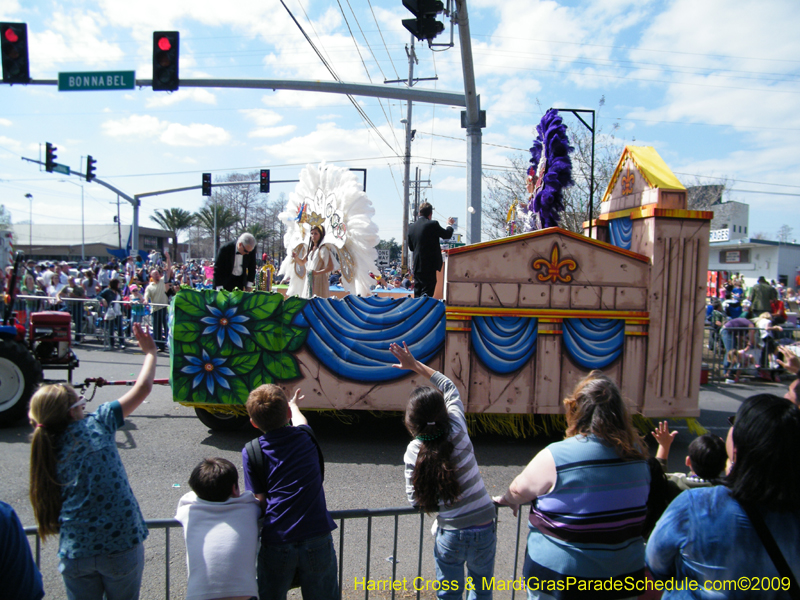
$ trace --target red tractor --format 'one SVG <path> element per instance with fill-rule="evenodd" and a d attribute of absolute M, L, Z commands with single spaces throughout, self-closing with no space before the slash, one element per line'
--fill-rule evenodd
<path fill-rule="evenodd" d="M 14 300 L 18 270 L 24 257 L 20 252 L 16 257 L 3 308 L 3 318 L 0 327 L 0 427 L 12 426 L 26 415 L 29 399 L 43 378 L 43 370 L 64 369 L 68 371 L 68 381 L 72 383 L 72 372 L 80 364 L 71 347 L 70 314 L 62 312 L 41 312 L 31 314 L 30 332 L 17 323 L 12 311 Z"/>

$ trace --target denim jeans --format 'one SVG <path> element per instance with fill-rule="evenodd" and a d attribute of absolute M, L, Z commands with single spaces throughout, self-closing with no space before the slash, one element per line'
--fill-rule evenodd
<path fill-rule="evenodd" d="M 144 565 L 144 546 L 139 542 L 132 549 L 112 554 L 77 559 L 61 558 L 59 566 L 65 585 L 68 600 L 102 600 L 104 596 L 108 600 L 138 600 Z"/>
<path fill-rule="evenodd" d="M 727 354 L 730 350 L 734 350 L 735 346 L 734 331 L 728 328 L 723 327 L 720 332 L 725 351 L 724 355 L 723 364 L 723 369 L 726 373 L 729 365 Z"/>
<path fill-rule="evenodd" d="M 332 539 L 332 534 L 311 538 L 303 541 L 276 545 L 262 545 L 258 556 L 257 571 L 259 594 L 259 600 L 285 600 L 296 570 L 299 575 L 303 598 L 318 600 L 339 600 L 339 594 L 337 561 Z"/>
<path fill-rule="evenodd" d="M 468 590 L 468 600 L 473 600 L 477 598 L 492 599 L 492 591 L 489 586 L 484 590 L 483 579 L 490 581 L 493 575 L 496 549 L 496 526 L 494 522 L 487 526 L 479 529 L 448 530 L 439 528 L 435 537 L 434 552 L 437 579 L 442 585 L 437 594 L 438 598 L 461 599 L 463 590 Z M 465 581 L 464 566 L 466 562 L 468 580 Z"/>

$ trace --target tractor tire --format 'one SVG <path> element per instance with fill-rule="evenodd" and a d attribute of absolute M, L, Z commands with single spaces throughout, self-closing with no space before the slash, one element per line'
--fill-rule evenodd
<path fill-rule="evenodd" d="M 0 344 L 0 427 L 9 427 L 18 423 L 27 413 L 29 400 L 42 376 L 42 369 L 40 363 L 23 343 L 10 340 L 2 340 Z"/>
<path fill-rule="evenodd" d="M 200 421 L 210 429 L 214 431 L 234 431 L 242 429 L 245 425 L 249 423 L 249 417 L 237 415 L 220 413 L 213 413 L 200 408 L 195 408 L 196 414 Z"/>

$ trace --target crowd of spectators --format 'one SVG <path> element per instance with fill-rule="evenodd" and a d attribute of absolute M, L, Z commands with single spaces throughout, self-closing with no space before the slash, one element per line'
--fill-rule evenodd
<path fill-rule="evenodd" d="M 790 319 L 790 313 L 798 311 L 797 298 L 794 290 L 774 281 L 768 282 L 765 277 L 759 277 L 755 285 L 747 289 L 742 278 L 736 276 L 720 290 L 720 297 L 710 297 L 706 309 L 706 324 L 708 331 L 708 350 L 723 353 L 723 368 L 726 384 L 738 383 L 742 372 L 747 369 L 764 379 L 780 382 L 783 371 L 779 354 L 800 350 L 800 346 L 796 346 L 793 335 L 797 323 Z"/>
<path fill-rule="evenodd" d="M 114 258 L 105 264 L 93 258 L 81 267 L 64 262 L 28 260 L 18 275 L 16 308 L 18 321 L 27 325 L 32 312 L 47 310 L 70 312 L 72 318 L 75 342 L 81 343 L 87 334 L 102 333 L 107 346 L 124 348 L 126 339 L 132 336 L 131 326 L 135 323 L 146 323 L 152 327 L 159 350 L 165 350 L 168 336 L 166 310 L 171 298 L 182 285 L 200 289 L 211 289 L 213 277 L 213 260 L 193 260 L 180 264 L 172 264 L 170 254 L 153 251 L 145 258 L 132 256 L 123 261 Z M 11 272 L 10 266 L 4 283 L 8 284 Z"/>

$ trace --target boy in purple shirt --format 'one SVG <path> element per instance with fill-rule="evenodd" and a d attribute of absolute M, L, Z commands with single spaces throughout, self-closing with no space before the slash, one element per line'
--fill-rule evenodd
<path fill-rule="evenodd" d="M 303 597 L 323 600 L 339 598 L 337 563 L 331 532 L 336 526 L 327 509 L 323 486 L 323 467 L 315 438 L 296 402 L 303 398 L 298 388 L 290 402 L 281 388 L 268 383 L 250 392 L 246 406 L 252 424 L 264 433 L 258 440 L 264 464 L 262 472 L 250 461 L 246 447 L 242 452 L 245 488 L 252 491 L 261 504 L 264 514 L 257 568 L 259 595 L 260 600 L 284 600 L 296 573 L 299 579 Z"/>

